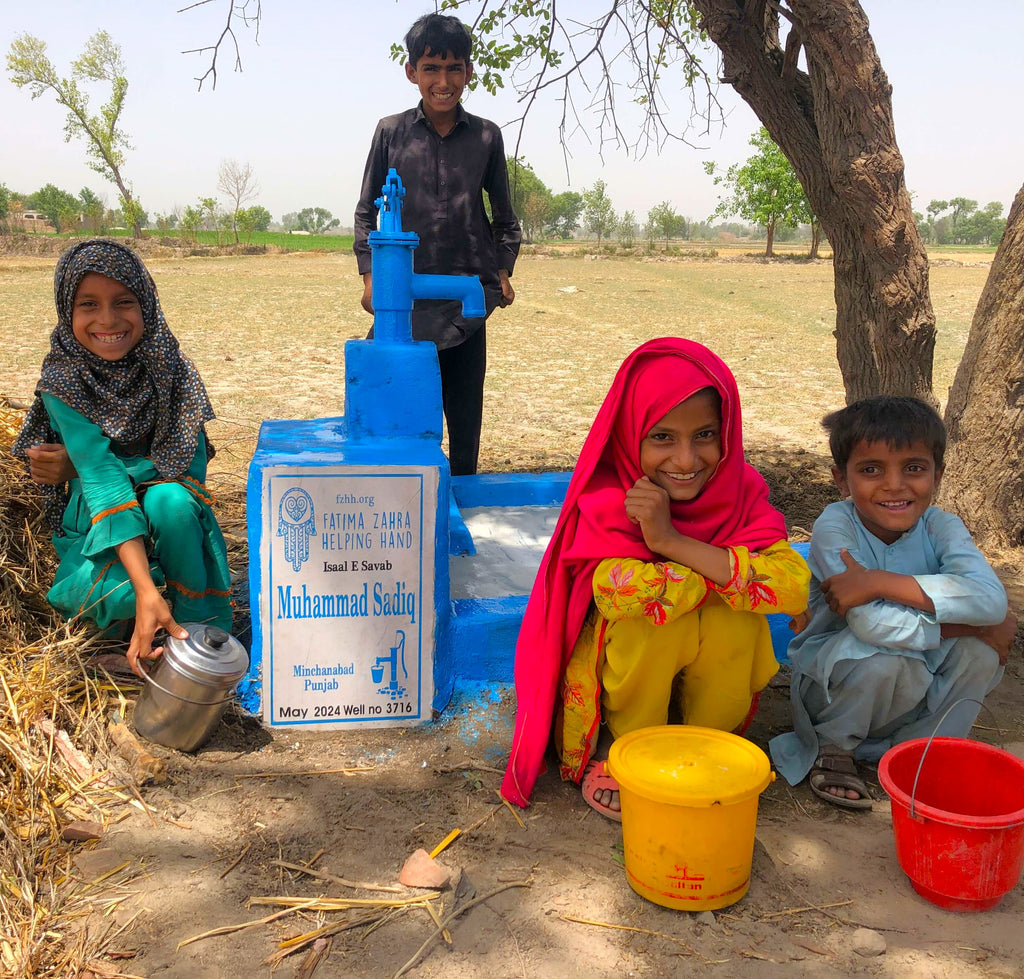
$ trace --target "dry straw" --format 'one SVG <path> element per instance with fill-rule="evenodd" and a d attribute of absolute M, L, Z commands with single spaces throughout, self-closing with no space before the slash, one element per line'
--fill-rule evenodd
<path fill-rule="evenodd" d="M 93 676 L 86 663 L 94 654 L 123 650 L 82 623 L 61 621 L 45 599 L 58 563 L 43 516 L 39 493 L 27 477 L 24 465 L 9 454 L 25 413 L 0 403 L 0 976 L 76 976 L 103 954 L 122 933 L 103 912 L 121 899 L 132 871 L 123 869 L 98 881 L 77 870 L 74 858 L 93 844 L 66 842 L 61 835 L 68 823 L 86 819 L 106 825 L 122 816 L 126 806 L 135 805 L 132 786 L 121 761 L 111 752 L 105 724 L 106 713 L 121 702 L 122 692 L 108 675 Z M 245 567 L 244 513 L 240 492 L 222 520 L 229 543 L 229 561 L 233 567 Z"/>

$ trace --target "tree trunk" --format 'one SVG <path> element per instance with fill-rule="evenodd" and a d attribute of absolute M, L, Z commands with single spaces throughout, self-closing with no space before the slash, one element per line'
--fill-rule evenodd
<path fill-rule="evenodd" d="M 131 192 L 126 186 L 121 176 L 118 168 L 113 162 L 108 160 L 108 164 L 113 174 L 117 186 L 125 202 L 131 205 L 134 201 Z M 142 230 L 139 218 L 135 216 L 133 211 L 133 235 L 134 239 L 138 240 L 142 238 Z"/>
<path fill-rule="evenodd" d="M 961 515 L 975 535 L 993 545 L 1024 546 L 1024 329 L 1024 186 L 1014 199 L 1003 235 L 973 319 L 967 345 L 950 392 L 946 413 L 949 442 L 941 503 Z"/>
<path fill-rule="evenodd" d="M 724 77 L 748 103 L 792 164 L 832 246 L 834 257 L 837 353 L 848 402 L 878 393 L 913 395 L 934 402 L 931 387 L 935 328 L 929 290 L 927 258 L 914 222 L 892 118 L 891 90 L 870 36 L 867 19 L 857 0 L 786 0 L 793 22 L 785 53 L 779 41 L 777 4 L 762 0 L 690 0 L 702 16 L 702 26 L 722 53 Z M 796 41 L 803 45 L 809 72 L 795 69 Z"/>
<path fill-rule="evenodd" d="M 820 226 L 817 222 L 812 221 L 810 226 L 811 230 L 811 242 L 809 255 L 809 259 L 815 260 L 819 257 L 820 235 Z"/>
<path fill-rule="evenodd" d="M 775 226 L 775 221 L 773 219 L 768 222 L 766 238 L 766 248 L 765 257 L 769 258 L 773 257 L 773 242 Z"/>

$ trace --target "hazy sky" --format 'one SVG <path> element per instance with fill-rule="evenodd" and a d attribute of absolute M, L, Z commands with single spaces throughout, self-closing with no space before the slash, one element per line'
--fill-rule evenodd
<path fill-rule="evenodd" d="M 421 0 L 263 0 L 263 20 L 258 46 L 252 33 L 239 29 L 244 71 L 233 73 L 230 52 L 224 52 L 217 89 L 198 92 L 194 77 L 205 68 L 204 57 L 180 52 L 212 42 L 223 26 L 224 0 L 180 14 L 188 0 L 3 0 L 0 34 L 5 69 L 0 81 L 0 183 L 28 194 L 49 181 L 74 193 L 87 185 L 116 207 L 116 190 L 87 168 L 83 144 L 63 141 L 64 112 L 48 94 L 35 101 L 9 81 L 5 62 L 12 38 L 25 31 L 45 41 L 57 73 L 66 76 L 88 37 L 102 27 L 121 45 L 130 85 L 122 122 L 134 145 L 123 169 L 150 215 L 215 194 L 219 162 L 228 157 L 253 165 L 261 186 L 259 200 L 275 217 L 308 206 L 324 206 L 349 226 L 367 150 L 377 118 L 414 105 L 418 95 L 388 51 L 418 15 L 434 8 Z M 1016 0 L 979 0 L 969 5 L 938 0 L 863 0 L 883 65 L 892 85 L 897 138 L 906 163 L 906 179 L 919 211 L 932 199 L 961 196 L 1008 205 L 1024 180 L 1024 129 L 1019 122 L 1024 88 L 1024 4 Z M 519 150 L 553 191 L 582 189 L 603 177 L 617 212 L 632 209 L 642 221 L 651 206 L 666 199 L 688 218 L 703 219 L 714 209 L 718 192 L 700 166 L 707 159 L 725 165 L 746 159 L 757 119 L 726 87 L 719 96 L 730 109 L 726 130 L 703 137 L 698 150 L 673 142 L 639 160 L 606 146 L 603 163 L 585 131 L 572 136 L 568 177 L 556 133 L 559 108 L 549 99 L 529 119 Z M 467 96 L 467 109 L 506 125 L 521 113 L 510 90 L 495 97 L 480 90 Z M 604 10 L 603 0 L 562 1 L 582 18 Z M 509 153 L 518 133 L 511 125 L 504 130 Z M 678 125 L 685 124 L 685 98 L 680 92 Z M 91 96 L 94 111 L 106 98 L 99 88 Z M 629 114 L 629 92 L 617 96 Z M 585 120 L 592 139 L 597 120 Z"/>

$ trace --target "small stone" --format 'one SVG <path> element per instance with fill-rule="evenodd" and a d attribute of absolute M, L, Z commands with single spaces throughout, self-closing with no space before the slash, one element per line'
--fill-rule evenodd
<path fill-rule="evenodd" d="M 697 920 L 700 924 L 713 926 L 717 923 L 714 915 L 710 910 L 697 914 Z"/>
<path fill-rule="evenodd" d="M 852 950 L 864 957 L 872 957 L 884 954 L 887 950 L 887 944 L 883 935 L 871 929 L 859 928 L 853 932 L 851 943 Z"/>
<path fill-rule="evenodd" d="M 124 857 L 110 849 L 94 849 L 76 855 L 73 860 L 75 866 L 85 880 L 94 880 L 109 873 L 125 862 Z"/>
<path fill-rule="evenodd" d="M 566 294 L 574 294 L 580 291 L 577 286 L 571 285 L 570 286 L 560 287 L 557 290 L 558 292 Z"/>
<path fill-rule="evenodd" d="M 449 881 L 450 873 L 433 859 L 423 848 L 416 850 L 406 861 L 402 869 L 399 879 L 401 884 L 409 887 L 424 888 L 439 888 L 445 886 Z"/>
<path fill-rule="evenodd" d="M 65 841 L 74 842 L 81 842 L 100 839 L 104 832 L 102 824 L 89 820 L 77 820 L 69 823 L 62 829 L 62 837 Z"/>
<path fill-rule="evenodd" d="M 470 879 L 463 869 L 459 867 L 453 888 L 454 896 L 454 903 L 456 906 L 475 897 L 476 892 L 475 887 Z"/>

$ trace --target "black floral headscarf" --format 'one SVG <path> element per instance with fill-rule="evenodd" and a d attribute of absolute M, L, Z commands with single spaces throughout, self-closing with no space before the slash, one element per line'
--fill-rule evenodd
<path fill-rule="evenodd" d="M 164 318 L 153 279 L 132 248 L 111 239 L 90 239 L 75 244 L 62 254 L 55 268 L 54 292 L 58 321 L 51 335 L 50 352 L 45 357 L 34 400 L 11 452 L 25 459 L 25 450 L 35 444 L 58 441 L 39 394 L 48 392 L 99 426 L 107 437 L 125 447 L 149 441 L 149 455 L 162 478 L 175 479 L 187 470 L 194 456 L 200 435 L 205 438 L 204 423 L 215 416 L 200 375 L 191 360 L 182 353 Z M 93 271 L 125 285 L 140 301 L 145 329 L 139 342 L 119 361 L 107 361 L 83 347 L 73 334 L 72 317 L 75 295 L 82 278 Z M 62 486 L 42 486 L 46 515 L 54 531 L 59 534 L 68 491 Z"/>

